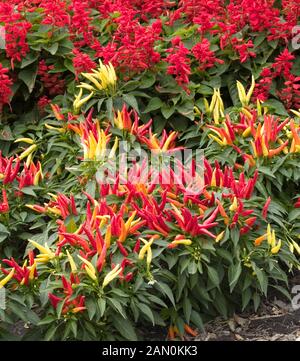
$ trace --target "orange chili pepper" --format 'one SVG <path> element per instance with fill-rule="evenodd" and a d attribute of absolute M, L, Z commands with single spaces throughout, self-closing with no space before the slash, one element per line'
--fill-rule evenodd
<path fill-rule="evenodd" d="M 175 336 L 174 330 L 173 326 L 170 326 L 169 328 L 168 337 L 170 340 L 174 340 Z"/>
<path fill-rule="evenodd" d="M 255 239 L 254 244 L 256 246 L 260 246 L 263 241 L 267 238 L 267 234 L 265 234 Z"/>
<path fill-rule="evenodd" d="M 186 324 L 185 323 L 184 328 L 185 332 L 194 337 L 195 337 L 199 334 L 189 326 Z"/>

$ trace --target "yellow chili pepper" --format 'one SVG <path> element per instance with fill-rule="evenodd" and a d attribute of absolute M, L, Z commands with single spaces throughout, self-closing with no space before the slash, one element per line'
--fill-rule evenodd
<path fill-rule="evenodd" d="M 291 109 L 290 111 L 298 117 L 300 118 L 300 108 L 299 111 L 296 111 Z"/>
<path fill-rule="evenodd" d="M 238 95 L 241 103 L 243 107 L 246 106 L 247 106 L 247 99 L 246 92 L 244 87 L 240 81 L 237 81 L 237 83 Z"/>
<path fill-rule="evenodd" d="M 139 257 L 138 255 L 139 260 L 143 260 L 145 255 L 147 251 L 151 246 L 154 240 L 153 237 L 151 240 L 147 242 L 147 240 L 145 244 L 141 249 L 139 253 Z M 146 241 L 141 238 L 141 240 L 145 242 Z"/>
<path fill-rule="evenodd" d="M 29 276 L 29 280 L 33 280 L 34 279 L 34 275 L 36 268 L 37 264 L 35 260 L 34 262 L 30 269 Z"/>
<path fill-rule="evenodd" d="M 241 110 L 244 115 L 247 115 L 245 116 L 249 119 L 253 118 L 252 117 L 251 111 L 250 113 L 246 108 L 242 108 L 242 110 Z"/>
<path fill-rule="evenodd" d="M 253 74 L 252 76 L 252 80 L 251 85 L 247 93 L 246 98 L 246 104 L 248 105 L 251 99 L 251 97 L 253 93 L 255 86 L 255 80 Z"/>
<path fill-rule="evenodd" d="M 300 246 L 294 241 L 292 241 L 292 243 L 298 254 L 299 256 L 300 254 Z"/>
<path fill-rule="evenodd" d="M 103 289 L 105 287 L 115 278 L 122 272 L 122 268 L 121 268 L 120 264 L 117 264 L 113 269 L 113 270 L 108 273 L 105 277 L 103 281 L 102 288 Z"/>
<path fill-rule="evenodd" d="M 188 239 L 182 239 L 178 240 L 175 240 L 171 242 L 172 244 L 179 245 L 186 245 L 188 246 L 192 244 L 192 241 Z"/>
<path fill-rule="evenodd" d="M 235 196 L 233 202 L 229 208 L 229 210 L 233 212 L 236 211 L 237 207 L 238 209 L 238 202 L 236 197 Z"/>
<path fill-rule="evenodd" d="M 71 270 L 73 274 L 77 272 L 77 267 L 73 258 L 70 254 L 68 250 L 66 251 L 67 255 L 71 268 Z"/>
<path fill-rule="evenodd" d="M 34 141 L 30 138 L 19 138 L 15 140 L 14 143 L 20 142 L 24 142 L 28 144 L 34 144 Z"/>
<path fill-rule="evenodd" d="M 97 280 L 96 274 L 93 272 L 92 271 L 86 264 L 84 267 L 86 272 L 91 279 L 95 281 L 96 280 Z"/>
<path fill-rule="evenodd" d="M 149 249 L 148 247 L 147 254 L 147 263 L 148 267 L 150 266 L 152 259 L 152 251 L 151 246 Z"/>
<path fill-rule="evenodd" d="M 60 132 L 60 133 L 64 133 L 66 130 L 65 128 L 61 127 L 55 127 L 49 124 L 45 123 L 45 127 L 50 130 L 54 130 Z"/>
<path fill-rule="evenodd" d="M 28 156 L 32 153 L 34 152 L 34 150 L 38 147 L 36 146 L 38 145 L 34 144 L 32 145 L 23 152 L 20 154 L 19 159 L 21 160 Z"/>
<path fill-rule="evenodd" d="M 86 266 L 85 269 L 89 275 L 92 274 L 94 275 L 94 278 L 96 278 L 96 270 L 92 263 L 82 257 L 78 255 L 78 257 L 85 265 Z M 90 272 L 90 273 L 89 274 L 88 269 Z"/>
<path fill-rule="evenodd" d="M 268 224 L 267 229 L 267 241 L 270 246 L 272 243 L 272 235 L 271 226 L 272 225 Z"/>
<path fill-rule="evenodd" d="M 256 102 L 257 111 L 257 115 L 260 116 L 262 115 L 262 110 L 261 103 L 259 99 L 257 99 Z"/>
<path fill-rule="evenodd" d="M 272 247 L 271 252 L 273 254 L 277 254 L 279 251 L 281 247 L 282 242 L 280 241 L 282 240 L 279 240 L 276 246 Z"/>
<path fill-rule="evenodd" d="M 225 233 L 225 231 L 223 231 L 217 235 L 215 239 L 215 242 L 218 243 L 223 237 Z"/>
<path fill-rule="evenodd" d="M 1 281 L 0 282 L 0 289 L 6 285 L 11 279 L 13 276 L 15 271 L 14 267 L 7 276 Z"/>
<path fill-rule="evenodd" d="M 28 240 L 33 246 L 39 250 L 41 254 L 47 255 L 50 259 L 55 257 L 55 253 L 52 252 L 46 244 L 45 247 L 36 242 L 32 240 Z"/>
<path fill-rule="evenodd" d="M 248 137 L 251 133 L 251 127 L 249 126 L 250 127 L 246 128 L 242 134 L 242 135 L 244 138 Z"/>

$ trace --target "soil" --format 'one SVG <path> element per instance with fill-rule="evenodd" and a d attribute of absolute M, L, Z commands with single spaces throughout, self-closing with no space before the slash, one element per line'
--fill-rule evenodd
<path fill-rule="evenodd" d="M 281 294 L 276 293 L 269 295 L 268 299 L 263 302 L 258 311 L 254 314 L 235 314 L 231 319 L 227 320 L 219 318 L 209 322 L 205 326 L 205 332 L 200 333 L 192 340 L 199 341 L 300 341 L 300 308 L 296 310 L 292 306 L 291 302 L 287 301 Z M 296 285 L 300 285 L 300 273 L 290 280 L 290 289 Z"/>
<path fill-rule="evenodd" d="M 216 319 L 210 322 L 205 325 L 205 332 L 200 333 L 194 340 L 197 341 L 300 341 L 300 309 L 296 311 L 289 308 L 289 305 L 280 300 L 276 300 L 265 302 L 262 306 L 259 314 L 249 315 L 250 316 L 240 315 L 234 315 L 234 317 L 228 320 Z"/>

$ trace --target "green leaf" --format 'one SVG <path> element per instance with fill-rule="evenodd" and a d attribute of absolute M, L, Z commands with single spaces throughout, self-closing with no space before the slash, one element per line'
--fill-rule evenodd
<path fill-rule="evenodd" d="M 212 283 L 213 285 L 218 286 L 219 286 L 220 282 L 219 276 L 217 271 L 212 267 L 207 265 L 208 275 L 209 279 Z"/>
<path fill-rule="evenodd" d="M 190 301 L 188 297 L 186 295 L 183 301 L 183 310 L 186 321 L 186 323 L 188 323 L 189 325 L 191 316 L 192 310 L 192 306 Z"/>
<path fill-rule="evenodd" d="M 163 104 L 161 108 L 162 115 L 163 115 L 165 119 L 169 119 L 175 111 L 175 106 L 173 106 L 169 107 L 167 104 Z"/>
<path fill-rule="evenodd" d="M 57 330 L 58 326 L 54 325 L 52 325 L 47 331 L 44 337 L 45 342 L 46 341 L 48 341 L 52 340 Z"/>
<path fill-rule="evenodd" d="M 129 92 L 137 88 L 138 88 L 138 87 L 140 83 L 138 80 L 130 80 L 132 81 L 128 81 L 122 88 L 122 90 L 126 90 L 124 91 Z"/>
<path fill-rule="evenodd" d="M 90 182 L 89 180 L 86 186 L 86 192 L 93 198 L 95 198 L 96 190 L 96 182 L 94 180 L 90 180 Z"/>
<path fill-rule="evenodd" d="M 237 78 L 232 74 L 230 74 L 227 78 L 227 84 L 230 96 L 232 101 L 234 105 L 234 106 L 238 106 L 240 103 L 239 97 L 238 95 L 237 84 L 236 82 Z"/>
<path fill-rule="evenodd" d="M 141 78 L 139 88 L 144 89 L 150 88 L 155 83 L 156 79 L 155 75 L 153 74 L 145 73 L 143 77 Z"/>
<path fill-rule="evenodd" d="M 28 67 L 25 69 L 19 72 L 18 77 L 21 80 L 25 83 L 28 89 L 29 93 L 30 93 L 33 91 L 36 79 L 37 73 L 37 64 L 33 64 L 35 65 Z"/>
<path fill-rule="evenodd" d="M 113 120 L 113 102 L 112 98 L 108 98 L 106 101 L 106 103 L 107 115 L 110 120 Z"/>
<path fill-rule="evenodd" d="M 44 46 L 43 48 L 47 51 L 52 55 L 55 55 L 59 47 L 59 43 L 55 42 L 57 43 L 54 43 L 49 46 Z"/>
<path fill-rule="evenodd" d="M 252 267 L 257 277 L 260 287 L 260 288 L 264 295 L 268 294 L 267 293 L 268 285 L 268 279 L 264 271 L 262 271 L 259 267 L 258 268 L 254 262 L 251 262 Z"/>
<path fill-rule="evenodd" d="M 89 318 L 91 321 L 96 313 L 97 309 L 95 300 L 91 298 L 90 298 L 86 300 L 85 303 L 88 313 L 89 317 Z"/>
<path fill-rule="evenodd" d="M 223 294 L 224 293 L 218 292 L 215 296 L 214 305 L 220 314 L 225 318 L 227 318 L 227 315 L 228 313 L 226 300 Z"/>
<path fill-rule="evenodd" d="M 230 233 L 231 237 L 231 239 L 235 247 L 238 245 L 240 233 L 238 228 L 237 227 L 233 227 L 235 228 L 232 228 Z"/>
<path fill-rule="evenodd" d="M 256 169 L 258 169 L 258 171 L 273 178 L 276 178 L 273 172 L 267 167 L 263 166 L 260 166 Z"/>
<path fill-rule="evenodd" d="M 202 331 L 204 331 L 204 326 L 201 316 L 197 312 L 193 310 L 191 314 L 191 320 L 196 327 Z"/>
<path fill-rule="evenodd" d="M 294 209 L 290 212 L 288 218 L 290 223 L 291 222 L 292 222 L 297 219 L 300 219 L 300 208 L 295 208 L 297 209 Z"/>
<path fill-rule="evenodd" d="M 162 282 L 160 282 L 156 284 L 169 299 L 175 308 L 175 302 L 174 297 L 172 291 L 168 285 Z"/>
<path fill-rule="evenodd" d="M 279 101 L 275 99 L 270 99 L 266 101 L 263 104 L 264 107 L 272 108 L 272 109 L 275 113 L 279 115 L 288 116 L 288 114 L 283 104 Z"/>
<path fill-rule="evenodd" d="M 29 309 L 27 309 L 26 312 L 27 322 L 28 320 L 31 324 L 35 325 L 39 324 L 40 320 L 39 316 L 33 311 Z"/>
<path fill-rule="evenodd" d="M 47 316 L 41 320 L 40 319 L 39 323 L 36 325 L 39 326 L 47 325 L 47 324 L 55 322 L 56 319 L 55 318 L 53 315 L 49 315 Z"/>
<path fill-rule="evenodd" d="M 191 274 L 191 275 L 196 273 L 197 271 L 197 264 L 193 259 L 188 265 L 188 273 Z"/>
<path fill-rule="evenodd" d="M 137 303 L 137 307 L 141 310 L 141 312 L 147 316 L 152 323 L 154 327 L 155 324 L 154 317 L 152 312 L 149 306 L 146 305 L 142 303 Z"/>
<path fill-rule="evenodd" d="M 117 300 L 113 298 L 109 298 L 107 299 L 109 304 L 125 319 L 126 317 L 126 315 L 122 306 L 120 302 Z"/>
<path fill-rule="evenodd" d="M 243 312 L 245 308 L 246 308 L 249 303 L 251 299 L 252 293 L 251 294 L 251 290 L 252 289 L 248 288 L 242 292 L 242 310 Z"/>
<path fill-rule="evenodd" d="M 64 62 L 64 66 L 71 72 L 75 74 L 75 71 L 73 63 L 71 59 L 65 59 Z"/>
<path fill-rule="evenodd" d="M 136 99 L 133 95 L 127 94 L 123 94 L 123 99 L 125 102 L 139 113 L 139 109 L 138 104 Z"/>
<path fill-rule="evenodd" d="M 253 299 L 254 307 L 255 312 L 256 312 L 260 304 L 261 298 L 259 294 L 258 293 L 254 293 L 252 299 Z"/>
<path fill-rule="evenodd" d="M 3 225 L 5 224 L 0 223 L 0 243 L 4 241 L 10 234 L 9 230 L 6 228 L 7 227 Z"/>
<path fill-rule="evenodd" d="M 241 262 L 239 262 L 235 264 L 231 264 L 228 270 L 228 278 L 230 289 L 231 294 L 236 285 L 238 281 L 242 271 Z"/>
<path fill-rule="evenodd" d="M 74 216 L 70 215 L 72 216 L 70 216 L 65 219 L 66 231 L 69 233 L 74 233 L 77 229 L 78 228 L 74 219 Z"/>
<path fill-rule="evenodd" d="M 37 197 L 36 193 L 34 192 L 33 187 L 25 187 L 23 188 L 22 189 L 22 193 L 23 193 L 27 195 L 34 196 L 32 197 Z"/>
<path fill-rule="evenodd" d="M 116 314 L 112 314 L 113 324 L 115 327 L 119 332 L 122 337 L 130 341 L 137 341 L 137 336 L 133 327 L 129 319 L 125 319 L 121 317 L 122 316 Z"/>
<path fill-rule="evenodd" d="M 25 58 L 22 59 L 21 66 L 20 65 L 21 69 L 22 69 L 28 66 L 36 61 L 39 57 L 39 53 L 28 53 Z"/>
<path fill-rule="evenodd" d="M 70 326 L 75 339 L 77 338 L 77 321 L 75 320 L 71 320 L 70 322 Z"/>
<path fill-rule="evenodd" d="M 104 298 L 100 298 L 97 303 L 98 303 L 99 310 L 100 312 L 99 316 L 102 317 L 104 315 L 106 308 L 106 300 Z"/>
<path fill-rule="evenodd" d="M 176 110 L 181 114 L 191 120 L 194 120 L 194 105 L 193 101 L 186 101 L 182 103 L 181 104 L 176 106 Z"/>
<path fill-rule="evenodd" d="M 163 103 L 160 98 L 156 97 L 155 97 L 151 99 L 148 104 L 145 110 L 144 109 L 144 113 L 148 113 L 152 111 L 156 110 L 162 107 Z"/>
<path fill-rule="evenodd" d="M 227 250 L 221 248 L 216 251 L 217 255 L 225 259 L 231 264 L 232 262 L 232 257 L 233 259 L 231 252 L 230 252 Z"/>
<path fill-rule="evenodd" d="M 283 287 L 279 285 L 272 285 L 270 286 L 274 288 L 283 294 L 289 301 L 293 301 L 292 300 L 291 296 L 288 290 Z"/>

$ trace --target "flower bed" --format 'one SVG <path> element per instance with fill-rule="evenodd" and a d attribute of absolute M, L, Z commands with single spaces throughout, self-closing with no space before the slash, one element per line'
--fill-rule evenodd
<path fill-rule="evenodd" d="M 38 1 L 12 1 L 0 3 L 0 20 L 6 31 L 6 47 L 1 51 L 0 85 L 1 125 L 0 182 L 1 196 L 0 209 L 0 291 L 5 297 L 4 307 L 0 306 L 0 336 L 6 337 L 11 324 L 19 320 L 30 325 L 25 339 L 134 340 L 141 338 L 137 324 L 167 327 L 169 339 L 193 335 L 209 320 L 219 315 L 225 318 L 237 311 L 253 308 L 255 312 L 272 287 L 289 299 L 288 278 L 299 266 L 299 213 L 300 145 L 299 60 L 290 45 L 299 16 L 297 1 L 241 1 L 196 3 L 192 1 Z"/>

